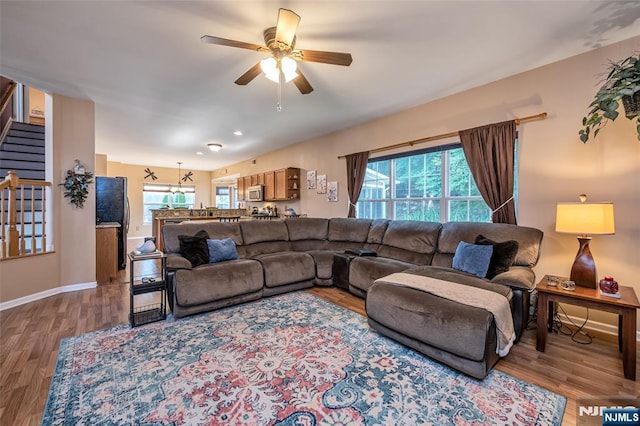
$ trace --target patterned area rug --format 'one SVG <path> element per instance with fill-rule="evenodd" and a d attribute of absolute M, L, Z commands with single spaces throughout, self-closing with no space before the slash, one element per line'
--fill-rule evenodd
<path fill-rule="evenodd" d="M 62 340 L 42 423 L 46 425 L 79 424 L 179 424 L 313 425 L 376 424 L 399 425 L 432 424 L 529 424 L 552 425 L 561 423 L 566 400 L 558 395 L 494 370 L 482 382 L 468 377 L 377 334 L 369 328 L 364 317 L 304 292 L 278 296 L 185 319 L 169 320 L 133 329 L 126 325 Z"/>

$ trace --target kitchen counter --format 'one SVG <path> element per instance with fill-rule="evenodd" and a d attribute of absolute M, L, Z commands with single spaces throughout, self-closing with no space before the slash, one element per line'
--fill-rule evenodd
<path fill-rule="evenodd" d="M 111 228 L 117 228 L 121 227 L 121 224 L 117 222 L 103 222 L 96 224 L 96 229 Z"/>

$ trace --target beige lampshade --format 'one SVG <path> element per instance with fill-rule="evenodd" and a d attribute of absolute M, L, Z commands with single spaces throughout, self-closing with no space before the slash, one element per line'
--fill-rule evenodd
<path fill-rule="evenodd" d="M 556 221 L 556 232 L 579 234 L 615 234 L 614 212 L 613 203 L 609 202 L 594 203 L 568 202 L 562 202 L 557 204 Z"/>

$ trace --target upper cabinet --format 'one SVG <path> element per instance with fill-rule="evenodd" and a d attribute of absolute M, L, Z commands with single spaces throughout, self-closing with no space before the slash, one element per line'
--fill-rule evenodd
<path fill-rule="evenodd" d="M 275 178 L 275 187 L 274 200 L 296 200 L 300 198 L 300 168 L 286 168 L 277 170 L 274 172 Z"/>
<path fill-rule="evenodd" d="M 245 199 L 245 194 L 244 179 L 241 177 L 237 179 L 237 197 L 238 201 L 244 201 Z"/>
<path fill-rule="evenodd" d="M 247 193 L 249 187 L 255 185 L 264 185 L 264 194 L 263 192 L 264 201 L 277 201 L 296 200 L 300 198 L 300 169 L 291 167 L 238 178 L 237 183 L 238 201 L 244 201 L 248 200 Z"/>
<path fill-rule="evenodd" d="M 265 201 L 272 201 L 275 197 L 275 171 L 270 171 L 263 174 L 264 186 L 264 197 Z"/>

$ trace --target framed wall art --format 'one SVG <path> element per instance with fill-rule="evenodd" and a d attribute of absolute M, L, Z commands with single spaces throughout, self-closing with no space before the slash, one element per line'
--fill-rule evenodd
<path fill-rule="evenodd" d="M 307 171 L 307 189 L 315 189 L 316 187 L 316 171 L 314 170 L 309 170 L 311 171 Z"/>
<path fill-rule="evenodd" d="M 327 182 L 327 201 L 332 202 L 337 202 L 338 200 L 338 183 L 337 181 Z"/>
<path fill-rule="evenodd" d="M 326 175 L 317 175 L 317 194 L 325 194 L 327 191 L 327 179 Z"/>

